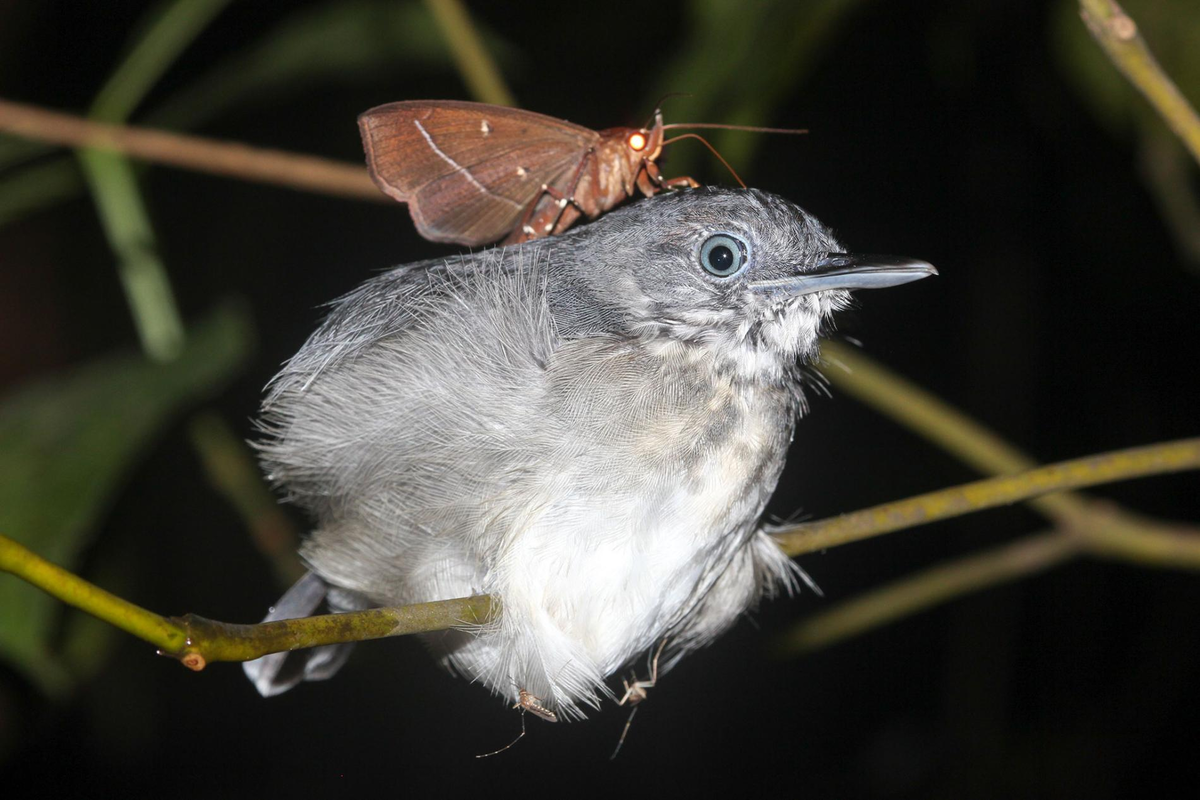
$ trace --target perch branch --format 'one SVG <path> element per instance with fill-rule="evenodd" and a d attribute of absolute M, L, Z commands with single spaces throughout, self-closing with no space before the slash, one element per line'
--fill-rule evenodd
<path fill-rule="evenodd" d="M 158 647 L 164 652 L 175 653 L 186 647 L 187 633 L 183 628 L 167 619 L 116 596 L 82 579 L 70 572 L 42 558 L 10 538 L 0 535 L 0 571 L 8 572 L 44 591 L 62 602 L 83 610 L 90 614 Z"/>
<path fill-rule="evenodd" d="M 12 539 L 0 534 L 0 571 L 7 571 L 61 600 L 158 647 L 160 653 L 180 659 L 190 669 L 199 670 L 212 661 L 248 661 L 270 653 L 316 646 L 397 636 L 482 624 L 492 616 L 494 602 L 486 595 L 396 607 L 248 625 L 221 623 L 190 614 L 172 618 L 163 617 L 120 598 L 41 558 Z"/>
<path fill-rule="evenodd" d="M 157 646 L 162 653 L 180 658 L 190 669 L 201 669 L 207 662 L 249 660 L 273 652 L 481 624 L 499 614 L 494 598 L 484 596 L 252 625 L 230 625 L 193 616 L 166 618 L 127 602 L 38 557 L 13 540 L 0 535 L 0 571 L 8 571 L 56 597 Z M 792 555 L 832 547 L 911 526 L 1021 500 L 1045 492 L 1200 467 L 1200 438 L 1196 438 L 1109 453 L 1038 468 L 1027 473 L 975 482 L 815 523 L 792 527 L 776 532 L 782 546 Z M 1200 568 L 1200 538 L 1183 529 L 1151 525 L 1124 512 L 1109 511 L 1110 525 L 1079 531 L 1081 545 L 1097 553 L 1143 562 Z M 925 589 L 924 597 L 936 596 L 937 589 Z"/>

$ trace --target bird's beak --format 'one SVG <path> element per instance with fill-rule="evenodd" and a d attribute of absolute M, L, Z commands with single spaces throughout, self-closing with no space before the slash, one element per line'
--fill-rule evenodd
<path fill-rule="evenodd" d="M 937 269 L 928 262 L 901 257 L 874 255 L 860 255 L 840 253 L 831 253 L 819 262 L 814 269 L 796 275 L 750 283 L 751 288 L 762 291 L 780 291 L 796 296 L 822 291 L 839 289 L 846 290 L 884 288 L 919 280 L 938 273 Z"/>

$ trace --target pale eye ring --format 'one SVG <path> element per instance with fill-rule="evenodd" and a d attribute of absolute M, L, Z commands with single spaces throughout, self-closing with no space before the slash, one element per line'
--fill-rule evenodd
<path fill-rule="evenodd" d="M 711 275 L 720 278 L 729 278 L 739 273 L 745 266 L 748 261 L 748 248 L 744 240 L 731 234 L 722 233 L 711 236 L 701 246 L 699 257 L 702 268 Z"/>

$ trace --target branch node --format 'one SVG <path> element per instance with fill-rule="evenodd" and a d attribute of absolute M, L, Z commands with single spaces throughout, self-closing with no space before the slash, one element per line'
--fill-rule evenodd
<path fill-rule="evenodd" d="M 190 670 L 198 672 L 204 669 L 207 663 L 203 656 L 198 652 L 189 652 L 180 659 L 181 663 Z"/>
<path fill-rule="evenodd" d="M 1138 34 L 1138 28 L 1135 21 L 1120 9 L 1115 9 L 1114 15 L 1108 22 L 1108 26 L 1113 35 L 1119 40 L 1127 42 L 1135 38 Z"/>

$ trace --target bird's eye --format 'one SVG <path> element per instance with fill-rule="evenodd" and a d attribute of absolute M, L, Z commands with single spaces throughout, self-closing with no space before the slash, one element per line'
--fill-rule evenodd
<path fill-rule="evenodd" d="M 709 274 L 722 278 L 731 277 L 739 272 L 747 262 L 748 248 L 743 240 L 728 234 L 717 234 L 706 240 L 700 250 L 700 264 Z"/>

